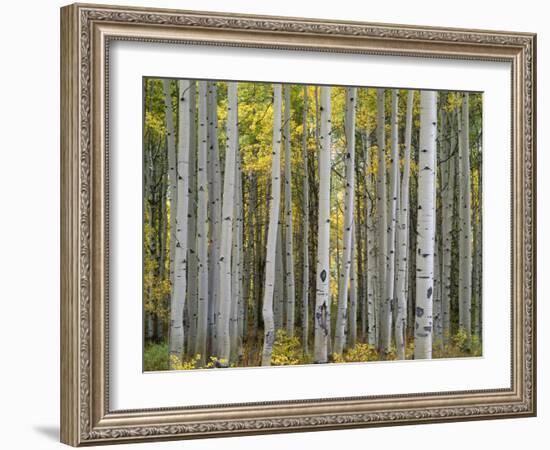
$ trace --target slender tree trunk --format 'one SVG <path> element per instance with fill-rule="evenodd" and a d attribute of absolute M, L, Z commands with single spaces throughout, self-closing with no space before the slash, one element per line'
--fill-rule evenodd
<path fill-rule="evenodd" d="M 263 305 L 264 339 L 262 357 L 262 366 L 271 366 L 272 351 L 275 338 L 275 329 L 273 313 L 273 294 L 275 278 L 275 263 L 279 216 L 280 198 L 281 194 L 280 175 L 281 170 L 280 166 L 281 128 L 281 108 L 282 98 L 281 85 L 277 83 L 274 87 L 274 103 L 273 108 L 274 114 L 271 189 L 270 215 L 268 231 L 265 272 L 265 284 Z"/>
<path fill-rule="evenodd" d="M 258 333 L 260 312 L 261 292 L 261 271 L 263 250 L 262 241 L 262 228 L 260 212 L 260 206 L 258 202 L 258 186 L 257 175 L 254 173 L 252 181 L 251 194 L 252 196 L 251 205 L 254 209 L 254 261 L 255 259 L 254 281 L 252 319 L 252 335 L 255 339 Z"/>
<path fill-rule="evenodd" d="M 368 133 L 365 131 L 365 207 L 364 209 L 365 221 L 366 275 L 366 324 L 367 344 L 377 346 L 377 336 L 378 324 L 376 318 L 376 303 L 378 284 L 377 250 L 376 245 L 377 238 L 376 227 L 376 219 L 374 216 L 374 205 L 373 198 L 374 184 L 371 166 L 372 155 Z"/>
<path fill-rule="evenodd" d="M 184 346 L 184 327 L 183 320 L 186 296 L 187 266 L 187 236 L 189 176 L 190 130 L 190 82 L 186 80 L 179 80 L 179 87 L 179 133 L 176 171 L 177 185 L 177 197 L 178 201 L 175 228 L 174 283 L 172 287 L 172 292 L 170 310 L 170 331 L 169 340 L 170 362 L 172 363 L 174 357 L 181 361 L 183 356 Z"/>
<path fill-rule="evenodd" d="M 240 351 L 239 320 L 242 301 L 242 284 L 241 265 L 242 261 L 241 252 L 242 248 L 241 209 L 241 192 L 240 179 L 241 175 L 239 157 L 237 154 L 235 164 L 235 187 L 234 210 L 234 219 L 232 229 L 232 242 L 231 269 L 232 273 L 231 280 L 232 284 L 231 289 L 232 297 L 231 301 L 230 324 L 230 362 L 237 363 Z"/>
<path fill-rule="evenodd" d="M 356 246 L 356 238 L 355 233 L 352 234 L 351 251 L 350 283 L 350 303 L 349 326 L 349 340 L 346 347 L 351 348 L 355 347 L 357 340 L 357 277 Z M 356 226 L 353 223 L 353 228 Z"/>
<path fill-rule="evenodd" d="M 459 232 L 460 246 L 459 285 L 459 327 L 467 334 L 469 346 L 471 335 L 471 299 L 472 277 L 472 253 L 471 230 L 471 209 L 470 186 L 469 123 L 468 98 L 468 93 L 464 93 L 462 98 L 461 119 L 459 117 L 459 153 L 460 165 L 459 169 L 460 173 L 460 234 Z"/>
<path fill-rule="evenodd" d="M 175 131 L 173 120 L 173 110 L 171 92 L 171 83 L 169 79 L 164 79 L 163 83 L 165 106 L 165 116 L 167 135 L 168 159 L 169 196 L 170 200 L 170 277 L 171 285 L 174 285 L 174 266 L 175 244 L 176 240 L 175 235 L 175 224 L 177 212 L 177 199 L 176 154 Z"/>
<path fill-rule="evenodd" d="M 442 126 L 443 150 L 442 159 L 444 160 L 442 164 L 442 213 L 441 234 L 443 242 L 441 255 L 442 261 L 442 275 L 441 279 L 442 287 L 442 324 L 443 344 L 448 344 L 450 335 L 451 297 L 452 279 L 451 281 L 452 267 L 452 257 L 454 202 L 455 180 L 455 145 L 454 131 L 453 127 L 449 126 L 450 121 L 445 110 L 442 116 Z M 451 141 L 448 140 L 451 134 Z"/>
<path fill-rule="evenodd" d="M 189 157 L 188 208 L 189 215 L 188 220 L 188 235 L 187 239 L 188 253 L 187 257 L 188 263 L 188 300 L 190 315 L 190 325 L 187 342 L 188 355 L 192 356 L 196 349 L 197 323 L 198 316 L 197 285 L 198 269 L 196 253 L 196 179 L 196 150 L 197 146 L 196 123 L 196 82 L 192 81 L 190 84 L 189 93 L 190 125 L 189 131 L 190 143 Z"/>
<path fill-rule="evenodd" d="M 394 295 L 395 269 L 395 236 L 397 204 L 397 199 L 399 180 L 398 128 L 398 91 L 393 88 L 392 93 L 391 132 L 391 155 L 390 190 L 388 198 L 389 208 L 389 223 L 387 224 L 386 239 L 386 260 L 387 264 L 384 294 L 384 301 L 382 305 L 382 318 L 383 322 L 382 331 L 382 349 L 387 355 L 391 349 L 392 315 L 392 307 Z"/>
<path fill-rule="evenodd" d="M 207 343 L 209 319 L 208 265 L 208 249 L 207 245 L 208 231 L 208 202 L 207 155 L 208 151 L 207 132 L 208 127 L 207 118 L 207 86 L 205 81 L 198 81 L 198 113 L 199 117 L 198 136 L 197 183 L 197 233 L 196 237 L 197 249 L 198 277 L 198 293 L 196 354 L 200 355 L 200 364 L 205 365 L 207 358 Z"/>
<path fill-rule="evenodd" d="M 235 293 L 231 291 L 232 285 L 232 247 L 234 216 L 235 177 L 236 171 L 236 155 L 238 142 L 237 127 L 237 83 L 228 83 L 228 112 L 226 137 L 227 141 L 225 161 L 222 215 L 222 222 L 219 261 L 219 293 L 218 340 L 219 344 L 218 355 L 223 364 L 228 364 L 230 357 L 231 345 L 230 338 L 230 320 L 232 309 L 232 301 L 235 301 Z"/>
<path fill-rule="evenodd" d="M 286 271 L 285 275 L 286 287 L 286 331 L 288 336 L 294 337 L 295 315 L 295 285 L 294 262 L 293 239 L 292 196 L 291 185 L 292 185 L 291 164 L 291 135 L 290 131 L 291 113 L 291 86 L 287 84 L 284 87 L 284 125 L 283 130 L 285 154 L 285 173 L 284 177 L 285 183 L 285 231 Z"/>
<path fill-rule="evenodd" d="M 378 259 L 378 298 L 376 302 L 378 311 L 377 320 L 379 328 L 378 332 L 381 337 L 378 342 L 379 350 L 386 351 L 384 336 L 388 336 L 387 324 L 387 320 L 381 320 L 381 317 L 386 317 L 387 313 L 384 306 L 386 297 L 385 288 L 385 284 L 387 268 L 387 231 L 388 227 L 387 220 L 386 169 L 385 138 L 385 93 L 384 89 L 377 89 L 377 128 L 376 132 L 378 151 L 377 201 L 376 203 L 377 215 L 377 223 L 376 225 L 378 237 L 377 255 Z"/>
<path fill-rule="evenodd" d="M 397 237 L 397 252 L 396 256 L 397 274 L 397 284 L 396 288 L 397 306 L 395 328 L 395 337 L 398 359 L 405 359 L 406 333 L 407 299 L 406 283 L 409 269 L 408 259 L 409 247 L 408 249 L 409 220 L 409 194 L 410 162 L 412 123 L 413 102 L 414 98 L 414 91 L 408 90 L 405 132 L 405 142 L 404 155 L 403 176 L 401 182 L 400 207 L 398 216 Z"/>
<path fill-rule="evenodd" d="M 355 122 L 356 100 L 357 88 L 346 88 L 346 117 L 345 124 L 346 138 L 345 171 L 346 184 L 345 191 L 344 218 L 343 255 L 343 269 L 340 275 L 338 294 L 338 310 L 336 322 L 334 346 L 333 351 L 337 354 L 342 354 L 346 341 L 345 329 L 347 320 L 347 315 L 348 293 L 350 277 L 351 265 L 353 225 L 354 218 L 355 170 Z"/>
<path fill-rule="evenodd" d="M 210 259 L 209 272 L 210 281 L 209 290 L 209 297 L 212 308 L 212 338 L 211 347 L 213 352 L 219 353 L 219 342 L 222 329 L 225 325 L 220 319 L 221 306 L 220 301 L 220 280 L 219 282 L 220 275 L 218 262 L 220 256 L 221 234 L 222 210 L 221 187 L 222 189 L 222 177 L 220 165 L 218 136 L 217 99 L 217 84 L 214 82 L 208 82 L 208 136 L 209 154 L 210 176 L 211 176 L 209 197 L 210 207 L 210 240 L 209 261 Z"/>
<path fill-rule="evenodd" d="M 304 354 L 309 354 L 309 349 L 308 343 L 309 335 L 309 275 L 310 271 L 309 264 L 309 180 L 308 162 L 307 131 L 308 101 L 307 86 L 303 86 L 303 127 L 302 144 L 303 166 L 303 235 L 303 263 L 302 286 L 302 342 Z"/>
<path fill-rule="evenodd" d="M 282 224 L 279 220 L 278 226 L 276 252 L 276 270 L 275 277 L 274 300 L 274 313 L 275 329 L 278 330 L 284 328 L 284 304 L 285 274 L 283 258 L 283 243 Z"/>
<path fill-rule="evenodd" d="M 329 254 L 330 240 L 330 193 L 331 159 L 331 88 L 323 86 L 320 89 L 320 108 L 319 161 L 319 207 L 317 261 L 315 319 L 314 352 L 314 362 L 319 363 L 328 363 L 328 343 L 330 327 L 329 311 L 330 307 L 330 291 L 329 287 L 330 279 Z"/>
<path fill-rule="evenodd" d="M 433 312 L 433 290 L 435 233 L 434 224 L 434 200 L 436 152 L 437 122 L 436 103 L 437 95 L 436 91 L 421 91 L 420 118 L 420 148 L 418 164 L 419 173 L 418 178 L 417 244 L 416 301 L 415 348 L 414 359 L 432 359 Z"/>

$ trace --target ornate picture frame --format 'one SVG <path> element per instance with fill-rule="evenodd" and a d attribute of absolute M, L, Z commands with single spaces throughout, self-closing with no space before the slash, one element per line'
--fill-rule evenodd
<path fill-rule="evenodd" d="M 145 441 L 304 431 L 514 417 L 530 417 L 536 414 L 536 51 L 536 35 L 528 33 L 439 28 L 235 14 L 75 4 L 61 8 L 61 442 L 74 446 Z M 108 70 L 110 44 L 117 40 L 169 43 L 199 43 L 205 45 L 432 58 L 506 62 L 511 64 L 512 131 L 511 216 L 511 384 L 509 388 L 320 399 L 132 410 L 112 410 L 109 405 L 109 271 L 108 212 L 109 208 L 108 97 Z"/>

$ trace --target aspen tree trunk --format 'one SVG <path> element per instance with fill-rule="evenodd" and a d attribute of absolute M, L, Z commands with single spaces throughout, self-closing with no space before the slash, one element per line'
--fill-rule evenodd
<path fill-rule="evenodd" d="M 283 256 L 283 245 L 282 224 L 279 220 L 278 226 L 276 250 L 276 264 L 275 277 L 274 300 L 274 312 L 275 330 L 282 329 L 284 325 L 284 306 L 285 304 L 284 299 L 285 279 Z"/>
<path fill-rule="evenodd" d="M 388 198 L 389 208 L 389 222 L 387 226 L 386 243 L 387 264 L 384 295 L 384 301 L 382 305 L 382 318 L 383 322 L 382 331 L 382 350 L 387 354 L 391 350 L 392 314 L 392 307 L 394 295 L 395 269 L 395 237 L 397 205 L 397 199 L 399 180 L 398 128 L 398 91 L 393 88 L 392 93 L 391 132 L 391 165 L 390 180 Z"/>
<path fill-rule="evenodd" d="M 174 283 L 172 287 L 170 314 L 170 355 L 182 359 L 184 348 L 184 337 L 183 316 L 186 298 L 187 264 L 187 232 L 189 189 L 189 180 L 190 126 L 191 117 L 190 100 L 190 82 L 186 80 L 179 80 L 179 129 L 176 173 L 177 183 L 177 196 L 178 202 L 175 228 Z"/>
<path fill-rule="evenodd" d="M 266 257 L 265 272 L 265 285 L 262 311 L 264 324 L 264 338 L 262 356 L 262 366 L 271 366 L 272 351 L 275 338 L 275 329 L 273 313 L 273 294 L 275 278 L 275 270 L 276 248 L 278 230 L 280 199 L 281 194 L 280 175 L 281 170 L 280 166 L 281 128 L 281 107 L 282 99 L 281 84 L 274 85 L 273 126 L 273 141 L 272 164 L 270 215 L 268 229 Z"/>
<path fill-rule="evenodd" d="M 221 235 L 219 259 L 219 291 L 218 299 L 219 305 L 218 328 L 218 340 L 219 344 L 218 355 L 223 364 L 228 364 L 230 357 L 231 348 L 230 335 L 230 318 L 232 310 L 232 301 L 235 301 L 235 293 L 231 291 L 232 285 L 232 247 L 234 216 L 235 210 L 234 205 L 236 165 L 236 155 L 238 142 L 237 127 L 237 83 L 230 83 L 228 85 L 228 109 L 226 138 L 227 140 L 225 162 L 225 170 L 223 194 Z"/>
<path fill-rule="evenodd" d="M 459 232 L 460 246 L 459 285 L 459 327 L 466 332 L 469 346 L 471 335 L 471 304 L 472 270 L 471 214 L 470 179 L 469 132 L 469 116 L 468 93 L 464 93 L 462 98 L 461 115 L 459 122 L 461 129 L 459 130 L 460 186 L 460 234 Z"/>
<path fill-rule="evenodd" d="M 242 286 L 243 291 L 242 298 L 242 303 L 240 311 L 240 331 L 241 341 L 244 342 L 245 337 L 248 333 L 250 322 L 249 307 L 254 270 L 254 212 L 251 203 L 251 188 L 253 176 L 250 170 L 246 176 L 246 187 L 241 184 L 241 206 L 243 233 L 241 237 L 243 257 L 243 262 L 242 277 L 243 281 Z M 245 201 L 245 192 L 248 192 L 248 199 Z M 242 171 L 242 157 L 240 164 Z M 245 214 L 246 216 L 246 224 L 245 221 Z"/>
<path fill-rule="evenodd" d="M 243 341 L 245 321 L 245 304 L 246 298 L 245 293 L 244 272 L 245 262 L 243 246 L 244 232 L 243 190 L 242 177 L 242 165 L 239 147 L 237 142 L 236 169 L 236 226 L 234 232 L 237 236 L 234 240 L 234 252 L 236 256 L 236 279 L 234 280 L 235 290 L 237 292 L 236 313 L 233 334 L 234 343 L 232 342 L 231 346 L 235 361 L 240 360 L 244 354 Z"/>
<path fill-rule="evenodd" d="M 366 259 L 367 253 L 365 248 L 366 244 L 365 227 L 365 220 L 366 214 L 364 213 L 365 205 L 364 201 L 365 197 L 364 193 L 366 189 L 365 179 L 363 176 L 363 184 L 356 183 L 357 189 L 355 195 L 356 202 L 355 209 L 355 213 L 356 219 L 354 229 L 355 230 L 354 237 L 356 244 L 356 267 L 357 299 L 357 311 L 359 323 L 358 339 L 363 342 L 366 338 L 366 327 L 367 323 L 366 306 L 366 282 L 367 278 L 366 263 Z M 356 159 L 356 179 L 360 179 L 363 173 L 363 168 L 361 162 Z"/>
<path fill-rule="evenodd" d="M 219 281 L 220 275 L 218 262 L 220 253 L 221 235 L 222 204 L 221 194 L 222 178 L 220 165 L 218 135 L 217 100 L 217 86 L 215 82 L 208 82 L 208 136 L 209 154 L 210 176 L 211 176 L 209 197 L 210 207 L 210 242 L 209 257 L 210 261 L 209 270 L 210 283 L 209 288 L 209 297 L 212 307 L 212 340 L 211 347 L 214 352 L 218 352 L 219 348 L 219 342 L 222 324 L 219 319 L 221 306 L 219 298 L 220 294 L 219 289 L 220 286 Z"/>
<path fill-rule="evenodd" d="M 167 184 L 166 155 L 163 158 L 161 166 L 162 175 L 161 188 L 161 201 L 160 216 L 159 220 L 160 224 L 160 237 L 159 272 L 159 279 L 163 280 L 165 279 L 166 263 L 166 250 L 168 230 L 167 209 Z M 156 324 L 154 324 L 155 330 L 157 334 L 157 339 L 161 340 L 164 332 L 164 324 L 160 317 L 156 316 Z"/>
<path fill-rule="evenodd" d="M 377 345 L 377 323 L 375 311 L 378 284 L 377 275 L 376 241 L 377 236 L 376 229 L 376 220 L 373 213 L 374 202 L 372 193 L 374 190 L 373 174 L 371 172 L 372 158 L 369 139 L 366 131 L 365 133 L 365 205 L 364 212 L 365 216 L 366 280 L 366 286 L 367 290 L 366 295 L 367 343 L 370 345 Z"/>
<path fill-rule="evenodd" d="M 378 327 L 375 310 L 376 300 L 378 295 L 377 288 L 379 286 L 378 279 L 376 252 L 376 236 L 375 221 L 373 217 L 373 203 L 370 195 L 367 195 L 367 203 L 366 207 L 367 211 L 366 229 L 367 251 L 367 341 L 369 345 L 377 345 Z"/>
<path fill-rule="evenodd" d="M 385 290 L 387 266 L 387 231 L 388 227 L 387 220 L 386 169 L 385 138 L 385 93 L 384 89 L 377 89 L 377 125 L 376 134 L 378 150 L 377 202 L 376 200 L 377 220 L 376 226 L 378 237 L 377 253 L 378 263 L 378 296 L 375 307 L 378 309 L 377 321 L 378 331 L 380 338 L 378 342 L 379 350 L 386 351 L 384 336 L 388 336 L 387 324 L 387 320 L 381 320 L 381 317 L 386 317 L 387 313 L 384 306 L 386 297 Z"/>
<path fill-rule="evenodd" d="M 474 222 L 474 264 L 474 286 L 473 291 L 475 295 L 475 307 L 473 325 L 473 333 L 481 339 L 482 311 L 482 225 L 481 202 L 481 185 L 482 187 L 481 173 L 478 173 L 478 188 L 478 194 L 477 217 Z M 479 166 L 477 171 L 481 172 L 481 167 Z"/>
<path fill-rule="evenodd" d="M 231 313 L 229 334 L 231 338 L 231 346 L 230 361 L 235 362 L 238 360 L 241 349 L 242 340 L 240 342 L 239 324 L 242 302 L 242 278 L 241 269 L 242 259 L 241 255 L 242 249 L 242 243 L 241 239 L 242 235 L 241 188 L 241 170 L 238 146 L 235 161 L 235 191 L 233 229 L 233 252 L 231 256 Z"/>
<path fill-rule="evenodd" d="M 197 290 L 197 284 L 198 270 L 196 252 L 196 155 L 197 147 L 196 122 L 196 81 L 190 82 L 189 97 L 190 121 L 189 129 L 190 137 L 189 168 L 189 174 L 188 191 L 189 195 L 188 206 L 189 217 L 188 218 L 188 236 L 187 240 L 188 252 L 187 258 L 188 262 L 188 303 L 190 307 L 190 326 L 187 341 L 188 356 L 192 356 L 196 349 L 197 323 L 198 313 Z"/>
<path fill-rule="evenodd" d="M 337 354 L 342 354 L 346 341 L 345 329 L 347 320 L 347 315 L 348 293 L 351 267 L 352 243 L 354 213 L 355 175 L 355 124 L 356 100 L 357 88 L 346 88 L 346 109 L 345 126 L 346 138 L 345 171 L 346 184 L 345 191 L 344 218 L 343 255 L 343 266 L 340 276 L 338 294 L 338 309 L 336 321 L 334 346 L 333 351 Z"/>
<path fill-rule="evenodd" d="M 442 323 L 443 343 L 448 344 L 450 335 L 451 295 L 452 282 L 451 278 L 452 268 L 452 257 L 454 202 L 455 182 L 455 148 L 456 140 L 454 132 L 454 127 L 450 126 L 450 119 L 444 111 L 442 118 L 443 135 L 444 143 L 443 149 L 444 153 L 442 156 L 446 161 L 442 164 L 442 178 L 443 182 L 442 203 L 442 216 L 441 233 L 443 241 L 442 245 L 443 247 L 441 255 L 442 261 L 442 275 L 441 279 L 442 287 Z M 448 141 L 450 134 L 450 143 Z"/>
<path fill-rule="evenodd" d="M 260 268 L 262 263 L 262 239 L 260 215 L 260 206 L 258 203 L 258 189 L 257 176 L 255 173 L 252 178 L 251 197 L 252 195 L 251 205 L 254 209 L 254 259 L 255 263 L 254 270 L 254 285 L 252 311 L 252 335 L 255 339 L 258 333 L 261 296 L 261 272 Z"/>
<path fill-rule="evenodd" d="M 404 155 L 403 176 L 401 182 L 400 205 L 398 214 L 396 259 L 397 271 L 397 279 L 396 292 L 397 304 L 395 328 L 395 337 L 398 359 L 405 359 L 406 333 L 407 299 L 407 289 L 406 285 L 407 281 L 409 266 L 408 261 L 409 205 L 410 155 L 411 151 L 412 117 L 414 98 L 414 91 L 409 90 L 407 97 L 407 104 L 405 130 L 405 142 Z"/>
<path fill-rule="evenodd" d="M 329 285 L 330 275 L 329 258 L 330 236 L 330 193 L 331 159 L 331 87 L 321 86 L 320 91 L 320 122 L 319 145 L 319 205 L 316 288 L 314 347 L 314 363 L 328 363 L 328 342 L 330 327 L 329 311 L 330 307 L 330 294 Z"/>
<path fill-rule="evenodd" d="M 209 319 L 208 252 L 207 240 L 208 236 L 208 202 L 207 155 L 208 151 L 207 132 L 208 127 L 207 118 L 207 85 L 205 81 L 198 81 L 198 114 L 199 118 L 198 129 L 197 187 L 197 233 L 196 237 L 197 249 L 198 285 L 197 333 L 195 354 L 200 355 L 200 364 L 205 365 L 207 358 L 207 344 Z"/>
<path fill-rule="evenodd" d="M 356 245 L 356 237 L 353 231 L 351 246 L 351 256 L 350 279 L 350 303 L 349 326 L 349 340 L 346 344 L 349 349 L 355 347 L 357 340 L 357 276 Z M 353 227 L 355 227 L 354 223 Z"/>
<path fill-rule="evenodd" d="M 174 267 L 175 245 L 176 240 L 175 236 L 177 208 L 177 200 L 176 153 L 175 132 L 173 120 L 173 110 L 171 92 L 171 83 L 169 79 L 164 79 L 163 83 L 165 106 L 166 127 L 167 133 L 168 161 L 169 192 L 170 204 L 170 277 L 171 285 L 174 285 Z"/>
<path fill-rule="evenodd" d="M 441 319 L 442 315 L 442 310 L 440 290 L 441 281 L 440 260 L 440 237 L 437 231 L 434 244 L 434 282 L 433 295 L 433 340 L 441 349 L 442 339 L 442 323 Z M 439 174 L 437 152 L 440 151 L 441 145 L 441 136 L 440 129 L 438 126 L 438 134 L 436 148 L 436 160 L 434 172 L 435 187 L 433 192 L 434 198 L 433 202 L 434 206 L 433 221 L 434 219 L 434 230 L 438 230 L 438 222 L 437 217 L 438 207 L 437 203 L 438 195 L 438 176 Z M 438 122 L 441 122 L 441 114 L 439 111 L 438 116 Z"/>
<path fill-rule="evenodd" d="M 302 342 L 304 354 L 309 354 L 309 349 L 308 343 L 309 335 L 309 274 L 310 270 L 309 265 L 309 176 L 308 160 L 307 135 L 308 100 L 307 86 L 303 87 L 303 126 L 302 145 L 303 167 L 303 236 L 303 263 L 302 286 Z"/>
<path fill-rule="evenodd" d="M 414 355 L 415 359 L 432 359 L 433 312 L 433 288 L 435 231 L 434 226 L 434 201 L 436 153 L 437 119 L 436 107 L 437 93 L 433 91 L 421 91 L 420 98 L 420 138 L 418 168 L 418 200 L 417 223 L 416 293 L 415 348 Z"/>
<path fill-rule="evenodd" d="M 441 276 L 440 239 L 439 235 L 436 233 L 434 256 L 434 294 L 433 298 L 434 310 L 434 342 L 438 347 L 442 348 L 443 341 L 442 322 L 441 284 Z M 435 207 L 435 216 L 437 213 L 437 206 L 436 199 L 434 199 Z M 438 228 L 436 218 L 434 221 L 434 226 L 437 231 Z"/>
<path fill-rule="evenodd" d="M 284 137 L 285 159 L 285 226 L 286 274 L 285 272 L 286 290 L 286 331 L 288 336 L 294 337 L 295 312 L 295 285 L 294 262 L 293 239 L 292 197 L 291 186 L 292 181 L 291 174 L 291 136 L 290 132 L 291 112 L 291 86 L 287 84 L 284 87 L 284 126 L 283 131 Z"/>

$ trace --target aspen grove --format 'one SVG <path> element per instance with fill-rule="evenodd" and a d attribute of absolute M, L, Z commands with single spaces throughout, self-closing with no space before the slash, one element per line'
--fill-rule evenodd
<path fill-rule="evenodd" d="M 144 84 L 143 175 L 143 253 L 144 371 L 263 366 L 480 356 L 482 352 L 482 93 L 444 91 L 146 78 Z"/>

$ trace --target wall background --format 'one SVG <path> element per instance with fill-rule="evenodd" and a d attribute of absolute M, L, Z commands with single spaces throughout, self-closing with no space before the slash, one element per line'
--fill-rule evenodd
<path fill-rule="evenodd" d="M 59 381 L 59 9 L 65 3 L 57 0 L 10 2 L 3 5 L 0 46 L 2 58 L 0 73 L 0 204 L 2 211 L 0 222 L 0 414 L 3 448 L 63 448 L 58 442 Z M 544 3 L 533 0 L 488 2 L 464 0 L 449 8 L 446 3 L 431 0 L 380 2 L 284 0 L 258 2 L 253 0 L 171 0 L 155 1 L 131 0 L 119 2 L 114 0 L 110 3 L 175 8 L 426 25 L 538 32 L 538 206 L 538 268 L 539 416 L 535 418 L 278 435 L 150 444 L 140 444 L 139 449 L 208 449 L 215 445 L 230 449 L 310 448 L 329 449 L 345 445 L 407 447 L 413 449 L 474 449 L 489 446 L 500 449 L 543 448 L 542 439 L 547 436 L 550 425 L 550 382 L 547 375 L 550 356 L 546 343 L 550 338 L 549 328 L 541 325 L 542 319 L 550 313 L 550 308 L 545 301 L 545 269 L 549 242 L 545 232 L 550 216 L 543 202 L 545 195 L 550 195 L 550 181 L 544 170 L 548 165 L 546 124 L 550 118 L 550 104 L 544 101 L 547 96 L 546 80 L 550 77 L 550 66 L 546 57 L 550 33 L 546 31 L 549 15 Z M 139 448 L 120 445 L 116 448 Z"/>

